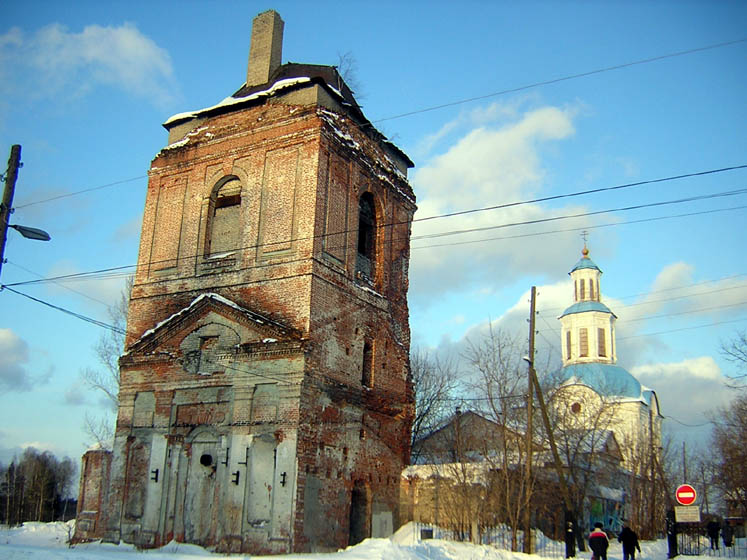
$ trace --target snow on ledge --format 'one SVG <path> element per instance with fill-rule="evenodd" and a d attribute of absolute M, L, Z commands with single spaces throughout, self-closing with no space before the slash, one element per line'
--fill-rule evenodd
<path fill-rule="evenodd" d="M 212 110 L 224 107 L 228 107 L 248 101 L 271 96 L 283 89 L 302 83 L 312 82 L 310 77 L 297 77 L 277 81 L 269 88 L 265 90 L 259 91 L 243 97 L 228 97 L 215 105 L 194 111 L 183 112 L 172 116 L 162 124 L 166 126 L 180 120 L 195 118 L 204 113 Z"/>
<path fill-rule="evenodd" d="M 189 312 L 200 302 L 205 299 L 212 299 L 218 302 L 222 303 L 235 309 L 259 324 L 271 324 L 275 322 L 247 309 L 224 297 L 216 293 L 206 293 L 200 295 L 196 298 L 186 307 L 163 320 L 150 329 L 144 332 L 138 339 L 135 344 L 150 336 L 164 325 Z M 285 329 L 281 325 L 276 323 L 276 326 Z"/>

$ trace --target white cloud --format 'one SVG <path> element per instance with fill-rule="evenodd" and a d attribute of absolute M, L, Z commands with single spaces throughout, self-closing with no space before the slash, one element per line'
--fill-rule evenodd
<path fill-rule="evenodd" d="M 480 125 L 468 131 L 445 152 L 430 159 L 411 178 L 418 197 L 419 210 L 415 219 L 452 212 L 526 200 L 540 192 L 546 180 L 539 153 L 550 143 L 570 137 L 574 132 L 573 122 L 574 110 L 544 107 L 520 113 L 516 107 L 495 105 L 479 111 L 474 111 L 463 119 Z M 549 274 L 554 276 L 567 265 L 561 256 L 574 253 L 570 237 L 553 239 L 552 250 L 543 237 L 522 237 L 520 241 L 507 239 L 518 234 L 529 234 L 535 231 L 531 226 L 503 228 L 507 224 L 545 219 L 549 216 L 584 211 L 581 207 L 550 210 L 539 205 L 524 205 L 498 210 L 466 214 L 438 220 L 416 221 L 413 225 L 410 293 L 415 303 L 426 304 L 433 294 L 478 289 L 487 282 L 496 288 L 512 281 L 518 274 Z M 589 226 L 589 219 L 564 222 L 564 228 Z M 447 124 L 436 136 L 452 128 Z M 456 232 L 460 234 L 443 236 L 443 232 Z"/>
<path fill-rule="evenodd" d="M 29 391 L 32 387 L 32 378 L 26 366 L 29 360 L 29 351 L 28 344 L 9 329 L 0 329 L 0 388 L 4 391 Z"/>
<path fill-rule="evenodd" d="M 85 395 L 83 390 L 77 383 L 76 385 L 65 390 L 64 397 L 64 404 L 75 406 L 83 405 L 87 403 Z"/>
<path fill-rule="evenodd" d="M 702 427 L 699 433 L 706 434 L 710 433 L 709 417 L 717 408 L 727 405 L 736 394 L 724 384 L 727 380 L 713 358 L 708 355 L 696 358 L 670 363 L 647 364 L 631 368 L 631 373 L 638 378 L 641 383 L 655 390 L 659 398 L 662 414 L 669 419 L 667 423 L 670 431 L 676 432 L 695 427 Z"/>
<path fill-rule="evenodd" d="M 82 95 L 95 86 L 102 85 L 118 88 L 138 97 L 145 98 L 158 105 L 165 104 L 173 99 L 174 83 L 172 63 L 168 52 L 138 30 L 133 24 L 125 23 L 119 26 L 88 25 L 78 34 L 59 24 L 49 25 L 29 35 L 15 27 L 0 37 L 0 74 L 6 83 L 2 86 L 5 91 L 21 86 L 24 91 L 40 97 L 63 97 Z"/>

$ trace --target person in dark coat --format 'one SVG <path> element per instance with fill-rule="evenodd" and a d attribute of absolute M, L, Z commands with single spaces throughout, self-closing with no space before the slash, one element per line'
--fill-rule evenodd
<path fill-rule="evenodd" d="M 622 543 L 623 553 L 623 560 L 635 560 L 635 551 L 641 552 L 637 534 L 629 527 L 626 524 L 618 536 L 618 541 Z"/>
<path fill-rule="evenodd" d="M 717 550 L 719 549 L 718 539 L 719 541 L 720 526 L 719 522 L 713 518 L 707 525 L 707 533 L 710 540 L 711 548 Z"/>
<path fill-rule="evenodd" d="M 609 540 L 605 532 L 604 532 L 602 523 L 598 522 L 594 524 L 594 529 L 590 534 L 588 539 L 589 545 L 594 555 L 595 560 L 607 560 L 607 551 L 609 544 Z"/>
<path fill-rule="evenodd" d="M 565 540 L 565 557 L 567 558 L 576 557 L 576 545 L 575 540 L 574 527 L 573 522 L 567 521 L 566 525 Z"/>
<path fill-rule="evenodd" d="M 724 547 L 728 548 L 732 547 L 733 543 L 733 529 L 730 524 L 726 521 L 722 531 L 722 536 Z"/>

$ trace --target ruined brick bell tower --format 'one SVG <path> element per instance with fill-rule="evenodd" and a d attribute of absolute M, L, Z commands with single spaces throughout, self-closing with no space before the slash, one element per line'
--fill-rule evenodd
<path fill-rule="evenodd" d="M 177 539 L 226 551 L 269 553 L 335 550 L 371 536 L 388 536 L 398 525 L 399 477 L 409 455 L 409 432 L 414 410 L 409 374 L 408 275 L 410 226 L 416 203 L 406 177 L 412 161 L 368 122 L 334 66 L 281 63 L 283 22 L 275 11 L 267 11 L 254 19 L 246 84 L 216 106 L 173 116 L 165 124 L 170 139 L 151 164 L 137 270 L 129 308 L 126 351 L 120 360 L 120 401 L 113 452 L 93 451 L 84 455 L 76 539 L 101 538 L 152 547 Z"/>

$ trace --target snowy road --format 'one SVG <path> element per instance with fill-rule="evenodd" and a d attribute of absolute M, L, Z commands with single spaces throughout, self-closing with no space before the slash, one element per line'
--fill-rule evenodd
<path fill-rule="evenodd" d="M 158 550 L 139 551 L 130 545 L 118 545 L 91 543 L 69 548 L 66 543 L 71 525 L 62 523 L 27 523 L 20 527 L 9 529 L 5 527 L 0 528 L 0 560 L 92 560 L 96 559 L 119 560 L 193 560 L 197 558 L 225 558 L 225 555 L 210 553 L 201 547 L 173 542 Z M 323 554 L 297 554 L 267 557 L 273 560 L 436 560 L 541 560 L 541 556 L 505 551 L 492 547 L 438 540 L 417 541 L 415 531 L 408 525 L 389 539 L 368 539 L 360 544 L 335 553 Z M 667 556 L 666 542 L 662 541 L 642 542 L 642 553 L 637 556 L 638 560 L 665 560 Z M 623 560 L 620 544 L 612 541 L 607 560 Z M 682 560 L 713 560 L 712 556 L 686 556 Z M 241 560 L 260 557 L 245 555 L 231 555 L 233 559 Z M 589 560 L 589 552 L 578 555 L 578 560 Z"/>

